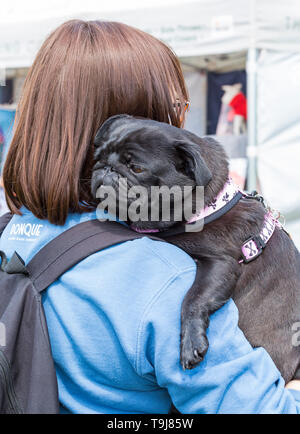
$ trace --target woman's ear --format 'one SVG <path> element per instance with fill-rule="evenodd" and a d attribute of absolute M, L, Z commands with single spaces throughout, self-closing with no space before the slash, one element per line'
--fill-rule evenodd
<path fill-rule="evenodd" d="M 184 142 L 180 142 L 177 147 L 177 150 L 181 159 L 186 174 L 195 180 L 197 186 L 201 186 L 205 187 L 212 179 L 212 174 L 202 157 L 199 145 L 189 141 Z"/>

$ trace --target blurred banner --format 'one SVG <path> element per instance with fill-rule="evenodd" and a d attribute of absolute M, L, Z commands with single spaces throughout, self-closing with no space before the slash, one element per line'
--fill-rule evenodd
<path fill-rule="evenodd" d="M 2 173 L 3 166 L 12 136 L 13 126 L 15 114 L 15 110 L 8 109 L 0 107 L 0 169 Z M 1 181 L 0 190 L 0 215 L 1 215 L 8 211 L 7 205 L 6 204 L 4 195 L 4 191 L 2 187 L 2 183 Z"/>
<path fill-rule="evenodd" d="M 139 28 L 150 33 L 164 41 L 172 47 L 178 56 L 196 56 L 243 51 L 255 40 L 256 47 L 278 50 L 300 51 L 300 13 L 299 0 L 287 0 L 283 2 L 271 0 L 145 0 L 128 0 L 124 2 L 113 0 L 107 3 L 96 0 L 53 0 L 49 2 L 38 2 L 38 7 L 36 0 L 11 0 L 1 5 L 0 26 L 0 66 L 13 67 L 26 67 L 30 65 L 38 49 L 48 34 L 64 21 L 75 18 L 119 21 Z"/>
<path fill-rule="evenodd" d="M 4 162 L 8 149 L 12 136 L 14 119 L 15 115 L 15 109 L 3 108 L 0 105 L 0 170 L 2 174 L 2 171 Z"/>
<path fill-rule="evenodd" d="M 1 10 L 0 23 L 0 62 L 7 67 L 25 67 L 30 65 L 38 49 L 47 35 L 59 25 L 69 19 L 75 18 L 119 21 L 139 28 L 154 35 L 171 46 L 178 56 L 189 56 L 240 51 L 247 49 L 250 31 L 249 0 L 193 0 L 129 1 L 123 2 L 112 0 L 107 4 L 98 0 L 85 0 L 84 2 L 75 0 L 71 2 L 65 0 L 48 2 L 39 2 L 39 6 L 32 7 L 33 1 L 19 2 L 12 0 L 7 7 L 7 13 L 5 19 L 5 10 Z M 18 7 L 13 8 L 14 3 L 20 3 Z"/>
<path fill-rule="evenodd" d="M 290 51 L 299 52 L 300 48 L 300 4 L 299 0 L 287 0 L 283 1 L 275 0 L 256 0 L 256 9 L 255 13 L 256 25 L 256 42 L 258 47 L 278 51 Z"/>

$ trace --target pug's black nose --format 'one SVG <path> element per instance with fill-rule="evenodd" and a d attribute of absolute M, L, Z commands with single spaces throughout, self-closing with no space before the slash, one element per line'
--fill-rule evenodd
<path fill-rule="evenodd" d="M 115 171 L 111 170 L 109 170 L 105 172 L 103 176 L 103 184 L 107 185 L 111 185 L 112 184 L 116 181 L 118 181 L 118 175 Z"/>

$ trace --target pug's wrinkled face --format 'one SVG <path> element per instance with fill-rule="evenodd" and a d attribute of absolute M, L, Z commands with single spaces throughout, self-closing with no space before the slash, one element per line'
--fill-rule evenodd
<path fill-rule="evenodd" d="M 95 163 L 92 176 L 92 193 L 94 197 L 100 197 L 101 187 L 112 187 L 116 193 L 117 204 L 116 209 L 116 215 L 120 218 L 120 205 L 125 202 L 120 199 L 121 193 L 124 200 L 124 190 L 127 194 L 126 210 L 137 200 L 137 195 L 132 194 L 132 190 L 139 194 L 140 206 L 147 205 L 149 218 L 131 219 L 129 214 L 126 220 L 130 224 L 133 220 L 140 229 L 159 228 L 166 228 L 174 224 L 174 217 L 177 207 L 176 201 L 173 194 L 170 199 L 170 216 L 166 219 L 162 212 L 163 200 L 169 200 L 166 195 L 159 198 L 158 202 L 154 205 L 153 196 L 153 191 L 157 188 L 171 189 L 175 186 L 182 190 L 188 186 L 192 189 L 197 185 L 205 185 L 211 180 L 211 175 L 201 156 L 199 146 L 190 142 L 184 136 L 184 131 L 164 123 L 142 118 L 136 118 L 126 115 L 117 115 L 107 120 L 98 131 L 95 140 Z M 151 207 L 157 207 L 156 220 L 151 219 Z M 140 198 L 144 191 L 145 197 Z"/>

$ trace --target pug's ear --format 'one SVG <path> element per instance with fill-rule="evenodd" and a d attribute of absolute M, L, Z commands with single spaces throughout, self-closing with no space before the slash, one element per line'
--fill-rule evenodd
<path fill-rule="evenodd" d="M 105 121 L 98 130 L 95 137 L 94 142 L 95 148 L 96 148 L 102 145 L 104 140 L 107 138 L 106 136 L 109 132 L 110 127 L 116 122 L 121 119 L 132 118 L 132 116 L 126 114 L 122 114 L 120 115 L 116 115 L 112 116 Z"/>
<path fill-rule="evenodd" d="M 212 177 L 211 171 L 210 171 L 202 157 L 199 145 L 192 142 L 186 141 L 188 142 L 180 142 L 177 146 L 177 151 L 182 162 L 185 173 L 189 176 L 194 179 L 197 186 L 202 186 L 204 187 L 211 181 Z"/>

